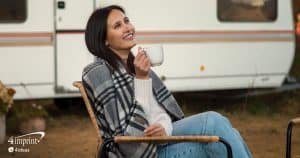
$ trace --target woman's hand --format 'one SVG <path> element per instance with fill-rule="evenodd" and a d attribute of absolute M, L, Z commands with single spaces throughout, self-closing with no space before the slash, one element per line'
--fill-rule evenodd
<path fill-rule="evenodd" d="M 136 72 L 136 78 L 141 79 L 149 79 L 149 74 L 150 66 L 151 66 L 149 58 L 147 57 L 144 51 L 140 46 L 138 49 L 138 53 L 134 60 L 135 74 Z"/>
<path fill-rule="evenodd" d="M 162 125 L 158 123 L 155 123 L 151 125 L 144 130 L 144 135 L 147 136 L 165 136 L 167 135 L 165 129 Z"/>

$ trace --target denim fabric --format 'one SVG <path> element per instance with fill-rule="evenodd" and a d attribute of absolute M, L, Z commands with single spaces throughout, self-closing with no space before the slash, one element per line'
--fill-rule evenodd
<path fill-rule="evenodd" d="M 214 112 L 206 112 L 195 115 L 186 118 L 173 123 L 173 131 L 172 135 L 214 135 L 219 136 L 223 138 L 229 142 L 232 148 L 234 158 L 252 158 L 251 154 L 247 146 L 237 130 L 232 127 L 228 119 L 218 113 Z M 161 146 L 159 146 L 158 151 L 159 158 L 227 158 L 227 152 L 225 146 L 221 143 L 194 143 L 184 142 L 182 143 L 171 143 Z"/>

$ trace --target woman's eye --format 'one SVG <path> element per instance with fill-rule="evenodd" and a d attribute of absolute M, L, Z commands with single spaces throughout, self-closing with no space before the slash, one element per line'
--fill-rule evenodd
<path fill-rule="evenodd" d="M 120 27 L 122 25 L 118 23 L 119 24 L 114 25 L 114 29 L 116 29 Z"/>
<path fill-rule="evenodd" d="M 125 23 L 129 23 L 130 22 L 129 18 L 125 18 L 124 21 Z"/>

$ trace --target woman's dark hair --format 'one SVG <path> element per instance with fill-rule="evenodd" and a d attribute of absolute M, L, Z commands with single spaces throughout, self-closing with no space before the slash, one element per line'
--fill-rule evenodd
<path fill-rule="evenodd" d="M 107 35 L 107 20 L 109 15 L 112 10 L 118 10 L 124 13 L 125 15 L 125 12 L 123 8 L 117 5 L 111 5 L 106 7 L 95 10 L 89 18 L 86 28 L 85 33 L 85 39 L 86 45 L 90 53 L 91 53 L 95 56 L 103 59 L 107 61 L 113 69 L 117 70 L 119 66 L 118 67 L 119 63 L 123 63 L 121 58 L 108 47 L 105 43 Z M 127 61 L 127 66 L 129 70 L 126 70 L 131 73 L 135 73 L 134 71 L 134 67 L 133 63 L 134 57 L 130 52 Z"/>

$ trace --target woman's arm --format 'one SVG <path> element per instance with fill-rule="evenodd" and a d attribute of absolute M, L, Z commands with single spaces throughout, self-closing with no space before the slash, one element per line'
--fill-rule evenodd
<path fill-rule="evenodd" d="M 171 120 L 167 113 L 160 107 L 154 97 L 152 90 L 152 80 L 151 78 L 146 80 L 136 79 L 135 77 L 134 83 L 135 97 L 137 101 L 141 104 L 146 114 L 147 118 L 150 122 L 150 128 L 149 128 L 144 131 L 145 135 L 150 136 L 159 135 L 171 135 L 173 130 Z"/>
<path fill-rule="evenodd" d="M 150 114 L 150 107 L 151 103 L 150 101 L 152 93 L 152 80 L 150 79 L 145 79 L 147 80 L 141 79 L 134 78 L 134 92 L 135 98 L 142 106 L 146 114 Z M 149 119 L 149 115 L 147 115 L 148 120 Z"/>

